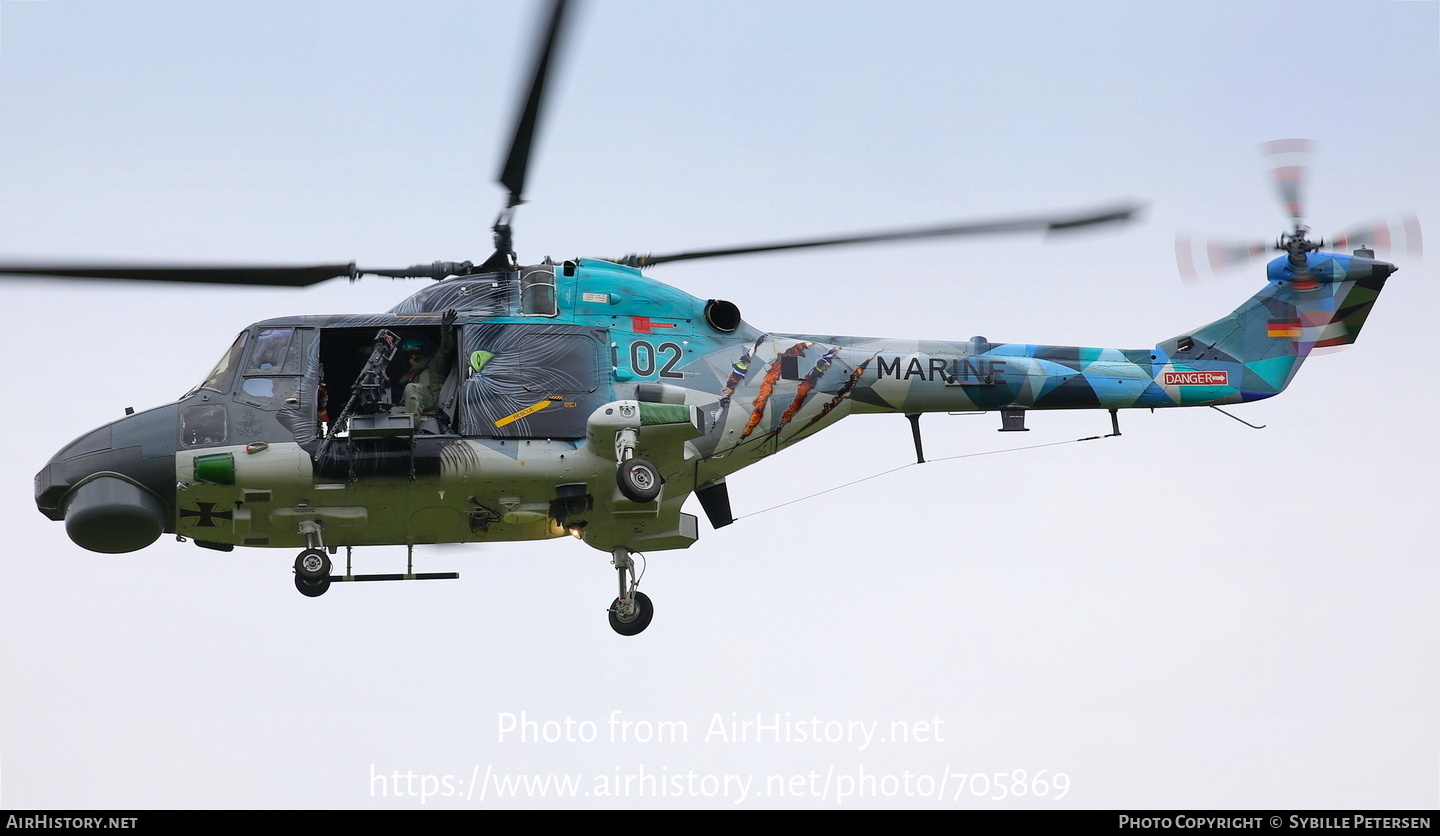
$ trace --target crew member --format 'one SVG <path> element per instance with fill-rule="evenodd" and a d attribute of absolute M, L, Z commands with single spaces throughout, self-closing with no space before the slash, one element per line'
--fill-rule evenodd
<path fill-rule="evenodd" d="M 404 411 L 418 418 L 436 411 L 440 392 L 449 373 L 455 353 L 454 328 L 457 312 L 453 309 L 446 312 L 442 318 L 440 347 L 437 352 L 431 352 L 428 345 L 422 339 L 408 339 L 402 345 L 400 351 L 410 366 L 401 376 L 401 381 L 404 385 L 403 396 Z"/>

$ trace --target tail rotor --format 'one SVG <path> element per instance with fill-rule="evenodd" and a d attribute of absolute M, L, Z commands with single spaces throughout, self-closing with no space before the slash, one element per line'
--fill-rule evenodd
<path fill-rule="evenodd" d="M 1422 236 L 1418 219 L 1413 212 L 1398 214 L 1359 225 L 1327 239 L 1311 239 L 1305 197 L 1313 141 L 1301 137 L 1265 142 L 1259 147 L 1270 179 L 1274 185 L 1283 210 L 1291 222 L 1291 229 L 1282 233 L 1275 242 L 1226 240 L 1212 237 L 1177 234 L 1176 241 L 1177 270 L 1185 284 L 1193 285 L 1227 270 L 1247 264 L 1272 252 L 1286 252 L 1293 266 L 1305 267 L 1307 253 L 1326 248 L 1338 251 L 1367 250 L 1379 256 L 1402 255 L 1410 260 L 1419 259 L 1422 249 Z"/>

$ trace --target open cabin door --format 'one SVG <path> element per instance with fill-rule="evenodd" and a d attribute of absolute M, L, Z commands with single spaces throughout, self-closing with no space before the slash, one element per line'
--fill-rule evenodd
<path fill-rule="evenodd" d="M 566 324 L 470 324 L 461 329 L 459 366 L 461 375 L 460 418 L 462 435 L 474 437 L 576 439 L 586 436 L 586 419 L 597 408 L 611 400 L 609 366 L 606 360 L 605 330 Z"/>

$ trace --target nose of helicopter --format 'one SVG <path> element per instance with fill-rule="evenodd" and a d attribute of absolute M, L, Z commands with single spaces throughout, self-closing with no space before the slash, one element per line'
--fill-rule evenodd
<path fill-rule="evenodd" d="M 65 522 L 67 534 L 78 546 L 102 553 L 122 553 L 138 550 L 156 541 L 172 518 L 164 498 L 172 488 L 176 432 L 176 411 L 173 405 L 135 414 L 80 436 L 55 455 L 35 476 L 35 496 L 38 509 L 50 519 Z"/>

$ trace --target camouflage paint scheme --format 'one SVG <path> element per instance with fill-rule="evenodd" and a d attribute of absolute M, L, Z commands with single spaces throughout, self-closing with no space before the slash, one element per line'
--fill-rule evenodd
<path fill-rule="evenodd" d="M 707 322 L 705 302 L 624 266 L 590 259 L 508 273 L 454 277 L 427 287 L 382 315 L 284 317 L 251 326 L 246 367 L 265 338 L 291 332 L 283 367 L 245 371 L 227 393 L 197 388 L 174 404 L 133 415 L 77 439 L 36 476 L 37 505 L 52 519 L 65 519 L 66 496 L 98 473 L 110 473 L 163 501 L 169 530 L 208 546 L 304 547 L 301 523 L 320 523 L 326 546 L 524 540 L 575 534 L 600 550 L 685 548 L 698 537 L 696 518 L 680 510 L 691 494 L 852 414 L 1021 409 L 1119 409 L 1234 404 L 1281 393 L 1313 348 L 1353 343 L 1394 266 L 1365 257 L 1315 252 L 1298 273 L 1283 256 L 1269 264 L 1266 286 L 1226 317 L 1145 350 L 992 343 L 982 338 L 951 342 L 769 333 L 737 320 L 728 332 Z M 455 379 L 441 398 L 460 432 L 357 447 L 325 443 L 317 415 L 322 335 L 330 329 L 434 327 L 451 308 L 459 310 L 460 350 Z M 616 432 L 638 428 L 638 455 L 655 463 L 666 481 L 658 502 L 632 503 L 616 489 Z M 233 478 L 216 480 L 203 473 L 217 458 L 233 462 Z M 556 504 L 559 485 L 586 497 L 582 505 Z M 553 296 L 531 299 L 535 277 L 553 284 Z"/>

